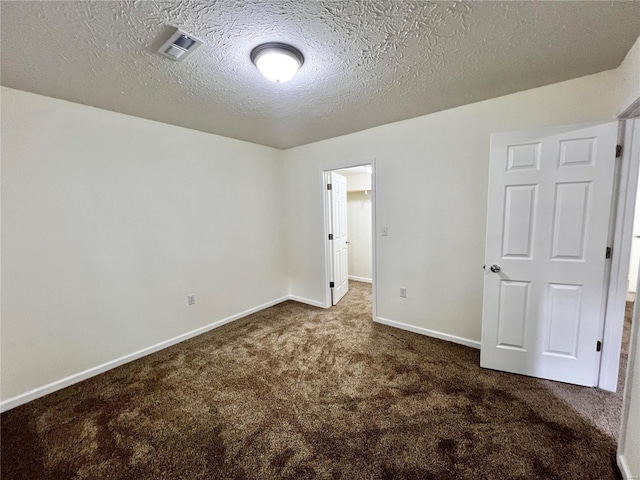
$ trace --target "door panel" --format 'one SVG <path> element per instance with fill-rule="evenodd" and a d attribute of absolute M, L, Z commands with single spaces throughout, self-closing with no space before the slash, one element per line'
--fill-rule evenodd
<path fill-rule="evenodd" d="M 532 242 L 534 226 L 534 218 L 536 206 L 536 201 L 537 185 L 522 185 L 520 186 L 509 186 L 506 188 L 505 211 L 504 222 L 503 257 L 514 257 L 531 258 L 532 252 Z"/>
<path fill-rule="evenodd" d="M 596 349 L 602 318 L 607 244 L 615 162 L 617 123 L 555 127 L 541 130 L 492 135 L 489 186 L 481 361 L 483 367 L 584 385 L 595 385 L 599 355 Z M 493 273 L 489 268 L 493 264 L 501 266 L 499 271 Z"/>
<path fill-rule="evenodd" d="M 508 160 L 507 171 L 539 169 L 540 153 L 540 144 L 536 143 L 532 144 L 514 145 L 508 147 Z"/>
<path fill-rule="evenodd" d="M 556 185 L 553 239 L 552 259 L 575 260 L 584 261 L 584 252 L 585 236 L 589 198 L 589 194 L 591 182 L 577 182 L 573 183 L 565 183 Z"/>
<path fill-rule="evenodd" d="M 560 141 L 560 149 L 561 153 L 560 158 L 560 166 L 593 165 L 594 163 L 595 138 L 587 138 L 583 139 L 564 140 Z"/>
<path fill-rule="evenodd" d="M 498 322 L 498 347 L 506 348 L 524 349 L 524 342 L 528 296 L 529 282 L 505 281 L 501 281 L 500 302 L 500 308 Z"/>
<path fill-rule="evenodd" d="M 581 318 L 580 312 L 582 285 L 573 285 L 549 284 L 548 297 L 548 301 L 550 306 L 549 313 L 545 327 L 545 354 L 552 354 L 568 356 L 572 358 L 576 358 L 576 351 L 578 338 L 578 334 Z"/>
<path fill-rule="evenodd" d="M 331 172 L 331 202 L 332 228 L 333 240 L 331 241 L 332 255 L 332 277 L 334 284 L 332 296 L 332 304 L 335 305 L 348 292 L 348 262 L 347 223 L 347 192 L 346 177 L 335 172 Z"/>

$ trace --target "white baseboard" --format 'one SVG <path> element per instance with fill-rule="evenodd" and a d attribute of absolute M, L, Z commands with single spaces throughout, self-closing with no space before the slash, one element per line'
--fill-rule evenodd
<path fill-rule="evenodd" d="M 140 350 L 72 375 L 10 398 L 0 402 L 0 413 L 24 404 L 53 392 L 57 391 L 107 371 L 186 340 L 202 334 L 226 324 L 283 302 L 287 300 L 291 300 L 321 308 L 326 308 L 323 302 L 313 300 L 293 295 L 287 295 L 210 324 Z M 480 348 L 480 343 L 475 341 L 414 326 L 379 317 L 375 321 L 386 325 L 445 340 L 475 348 Z"/>
<path fill-rule="evenodd" d="M 371 278 L 355 276 L 349 275 L 348 278 L 350 280 L 358 281 L 368 283 L 372 283 L 372 279 Z"/>
<path fill-rule="evenodd" d="M 415 326 L 380 317 L 377 317 L 373 320 L 379 323 L 416 333 L 443 340 L 462 345 L 478 349 L 480 349 L 480 342 L 460 337 Z"/>
<path fill-rule="evenodd" d="M 636 472 L 636 475 L 633 475 L 627 463 L 625 455 L 621 454 L 617 454 L 617 464 L 624 480 L 636 480 L 640 479 L 640 472 Z"/>
<path fill-rule="evenodd" d="M 301 301 L 290 296 L 284 296 L 245 311 L 175 337 L 102 364 L 26 392 L 0 402 L 0 413 L 11 409 L 84 380 L 168 347 L 199 335 L 241 318 L 273 306 L 289 299 Z"/>
<path fill-rule="evenodd" d="M 329 308 L 322 302 L 321 302 L 302 297 L 301 297 L 294 295 L 288 295 L 287 299 L 302 303 L 316 307 L 323 308 Z"/>

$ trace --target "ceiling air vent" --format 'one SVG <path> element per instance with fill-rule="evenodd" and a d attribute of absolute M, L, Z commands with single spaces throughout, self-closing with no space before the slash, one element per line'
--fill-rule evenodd
<path fill-rule="evenodd" d="M 204 42 L 181 30 L 176 28 L 176 30 L 160 48 L 158 51 L 161 55 L 165 56 L 175 61 L 180 61 L 187 57 L 199 46 Z"/>

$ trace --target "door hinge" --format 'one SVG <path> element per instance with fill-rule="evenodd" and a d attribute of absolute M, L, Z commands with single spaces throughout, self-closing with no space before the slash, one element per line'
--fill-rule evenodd
<path fill-rule="evenodd" d="M 601 341 L 597 341 L 596 346 L 596 351 L 599 352 L 600 352 L 602 348 L 602 344 Z"/>
<path fill-rule="evenodd" d="M 333 234 L 329 234 L 328 236 L 329 240 L 333 240 Z"/>
<path fill-rule="evenodd" d="M 334 286 L 334 282 L 330 282 L 330 288 L 334 288 L 335 284 Z"/>
<path fill-rule="evenodd" d="M 611 247 L 607 247 L 606 249 L 606 253 L 605 257 L 606 259 L 610 259 L 611 257 L 612 251 Z"/>
<path fill-rule="evenodd" d="M 616 158 L 617 158 L 621 157 L 622 153 L 622 145 L 617 145 L 616 148 Z"/>
<path fill-rule="evenodd" d="M 332 184 L 327 184 L 327 190 L 332 190 Z"/>

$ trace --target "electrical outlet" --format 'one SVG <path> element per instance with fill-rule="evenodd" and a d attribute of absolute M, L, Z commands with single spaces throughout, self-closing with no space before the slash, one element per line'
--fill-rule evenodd
<path fill-rule="evenodd" d="M 388 227 L 383 227 L 382 226 L 381 231 L 382 236 L 388 236 Z"/>
<path fill-rule="evenodd" d="M 188 295 L 188 305 L 192 305 L 195 304 L 195 294 L 192 294 Z"/>
<path fill-rule="evenodd" d="M 405 298 L 407 297 L 407 288 L 405 287 L 400 287 L 400 297 Z"/>

